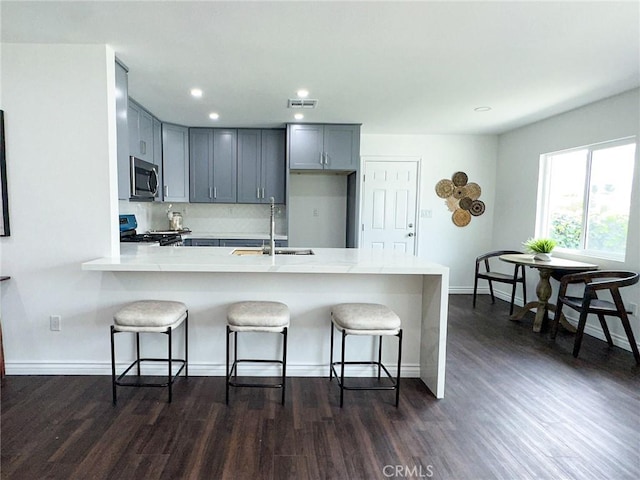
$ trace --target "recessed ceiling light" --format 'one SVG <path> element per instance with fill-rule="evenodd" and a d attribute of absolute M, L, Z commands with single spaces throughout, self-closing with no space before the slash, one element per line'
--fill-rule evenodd
<path fill-rule="evenodd" d="M 213 112 L 209 114 L 209 118 L 213 120 L 215 120 L 219 119 L 219 114 L 214 112 Z"/>
<path fill-rule="evenodd" d="M 304 115 L 300 113 L 298 113 L 294 115 L 294 118 L 297 120 L 302 120 L 304 117 Z"/>
<path fill-rule="evenodd" d="M 486 112 L 492 110 L 492 107 L 486 106 L 482 106 L 474 109 L 475 112 Z"/>
<path fill-rule="evenodd" d="M 203 93 L 203 92 L 201 89 L 197 88 L 193 88 L 190 92 L 192 96 L 198 98 L 202 97 Z"/>
<path fill-rule="evenodd" d="M 297 91 L 297 96 L 300 98 L 305 98 L 309 95 L 309 91 L 305 89 L 301 89 Z"/>

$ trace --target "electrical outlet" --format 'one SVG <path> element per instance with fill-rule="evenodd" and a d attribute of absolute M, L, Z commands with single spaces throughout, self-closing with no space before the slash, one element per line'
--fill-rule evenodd
<path fill-rule="evenodd" d="M 50 318 L 50 330 L 53 331 L 61 331 L 61 316 L 59 315 L 51 315 Z"/>
<path fill-rule="evenodd" d="M 638 315 L 638 305 L 635 303 L 631 303 L 630 301 L 628 308 L 631 313 L 631 315 L 636 316 Z"/>
<path fill-rule="evenodd" d="M 429 209 L 425 209 L 420 211 L 421 214 L 421 218 L 432 218 L 432 210 Z"/>

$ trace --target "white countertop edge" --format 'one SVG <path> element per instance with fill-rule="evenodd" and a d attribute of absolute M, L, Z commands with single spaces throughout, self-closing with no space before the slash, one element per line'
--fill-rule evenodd
<path fill-rule="evenodd" d="M 87 271 L 140 272 L 174 272 L 245 273 L 344 274 L 421 275 L 448 275 L 449 268 L 408 254 L 354 249 L 340 249 L 314 248 L 315 256 L 232 256 L 233 247 L 163 247 L 128 244 L 121 249 L 121 256 L 101 258 L 82 263 L 81 269 Z"/>

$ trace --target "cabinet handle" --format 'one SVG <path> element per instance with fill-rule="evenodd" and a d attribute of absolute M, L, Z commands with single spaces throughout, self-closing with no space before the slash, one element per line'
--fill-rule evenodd
<path fill-rule="evenodd" d="M 261 198 L 264 199 L 265 197 L 265 190 L 266 189 L 262 188 L 262 194 Z"/>
<path fill-rule="evenodd" d="M 320 152 L 320 159 L 319 161 L 321 165 L 324 164 L 324 152 Z"/>
<path fill-rule="evenodd" d="M 329 165 L 329 160 L 328 153 L 325 152 L 325 161 L 324 163 L 325 165 Z"/>
<path fill-rule="evenodd" d="M 140 140 L 140 148 L 141 154 L 146 154 L 146 142 L 144 141 Z"/>
<path fill-rule="evenodd" d="M 169 189 L 168 185 L 165 185 L 164 188 L 164 196 L 167 197 L 169 196 Z"/>
<path fill-rule="evenodd" d="M 258 199 L 260 199 L 261 198 L 260 193 L 261 195 L 261 191 L 259 190 L 261 190 L 258 186 L 257 190 L 257 194 L 256 194 Z"/>
<path fill-rule="evenodd" d="M 213 188 L 209 187 L 209 197 L 210 199 L 213 198 L 212 189 Z"/>
<path fill-rule="evenodd" d="M 213 198 L 216 199 L 217 197 L 217 189 L 215 186 L 213 189 Z"/>

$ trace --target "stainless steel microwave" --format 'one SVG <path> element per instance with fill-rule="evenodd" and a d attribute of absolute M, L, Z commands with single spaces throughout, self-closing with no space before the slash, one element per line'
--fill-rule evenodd
<path fill-rule="evenodd" d="M 154 201 L 158 194 L 158 188 L 159 184 L 158 177 L 158 170 L 157 166 L 153 164 L 132 156 L 130 158 L 131 188 L 131 200 L 144 201 Z"/>

